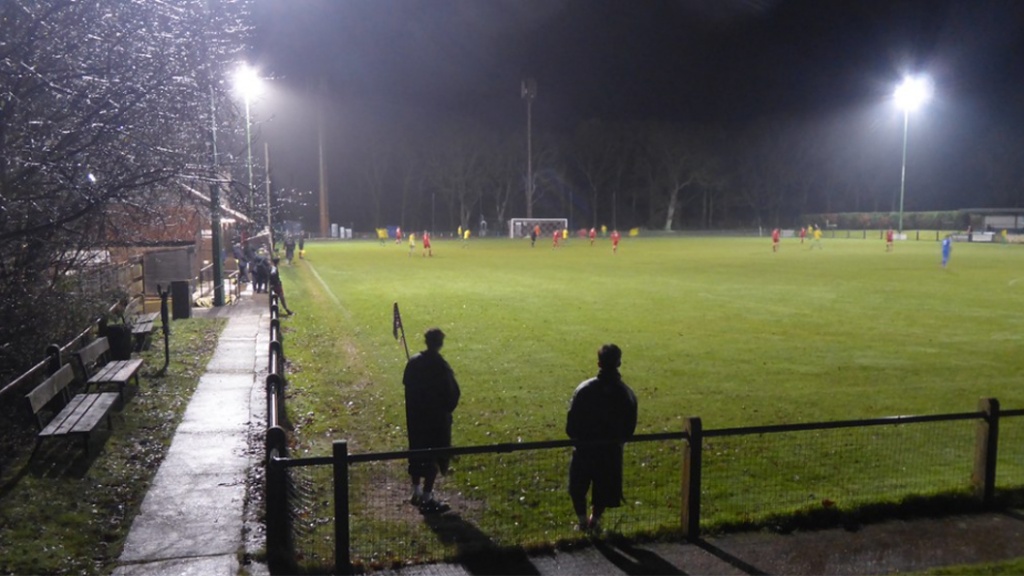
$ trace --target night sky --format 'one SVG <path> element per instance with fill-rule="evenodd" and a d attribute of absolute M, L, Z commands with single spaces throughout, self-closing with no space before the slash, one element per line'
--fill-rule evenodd
<path fill-rule="evenodd" d="M 856 115 L 887 126 L 896 116 L 891 91 L 904 73 L 927 73 L 935 85 L 935 100 L 914 121 L 918 138 L 955 140 L 984 124 L 1024 125 L 1024 3 L 1012 0 L 892 0 L 888 1 L 774 0 L 260 0 L 255 3 L 256 24 L 252 61 L 270 81 L 271 90 L 253 108 L 272 153 L 278 185 L 316 189 L 315 137 L 309 97 L 319 84 L 330 97 L 332 154 L 346 153 L 345 131 L 356 124 L 372 124 L 388 134 L 447 119 L 467 118 L 502 131 L 522 130 L 526 109 L 518 91 L 522 78 L 536 77 L 539 92 L 533 108 L 535 130 L 568 131 L 581 120 L 595 118 L 610 121 L 662 121 L 737 126 L 770 116 L 790 120 Z"/>

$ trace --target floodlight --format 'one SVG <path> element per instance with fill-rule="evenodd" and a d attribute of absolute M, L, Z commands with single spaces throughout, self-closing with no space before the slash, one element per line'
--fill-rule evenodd
<path fill-rule="evenodd" d="M 914 110 L 930 98 L 932 91 L 931 83 L 925 78 L 908 76 L 899 84 L 894 93 L 894 99 L 898 107 L 903 110 L 908 112 Z"/>

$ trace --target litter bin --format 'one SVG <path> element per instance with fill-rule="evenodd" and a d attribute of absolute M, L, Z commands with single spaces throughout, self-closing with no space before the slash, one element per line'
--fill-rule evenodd
<path fill-rule="evenodd" d="M 171 287 L 172 309 L 172 319 L 187 319 L 191 317 L 192 300 L 192 293 L 189 281 L 171 281 Z"/>
<path fill-rule="evenodd" d="M 131 327 L 121 324 L 107 326 L 107 336 L 110 349 L 110 355 L 112 360 L 130 360 L 133 346 Z"/>

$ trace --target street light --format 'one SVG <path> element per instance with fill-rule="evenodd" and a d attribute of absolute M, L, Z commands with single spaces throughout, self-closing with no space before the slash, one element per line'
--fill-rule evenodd
<path fill-rule="evenodd" d="M 894 100 L 897 106 L 904 111 L 904 124 L 900 194 L 898 228 L 898 232 L 902 235 L 903 212 L 904 200 L 909 117 L 909 113 L 917 108 L 931 97 L 931 86 L 928 80 L 924 78 L 908 76 L 904 78 L 894 92 Z"/>
<path fill-rule="evenodd" d="M 243 64 L 235 73 L 235 88 L 243 97 L 245 106 L 248 176 L 248 192 L 249 216 L 252 217 L 254 212 L 253 195 L 253 168 L 251 146 L 251 128 L 250 105 L 251 98 L 258 96 L 262 89 L 262 83 L 255 68 Z"/>

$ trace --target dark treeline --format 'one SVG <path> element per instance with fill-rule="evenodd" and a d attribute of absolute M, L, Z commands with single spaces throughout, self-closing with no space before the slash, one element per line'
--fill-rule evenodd
<path fill-rule="evenodd" d="M 407 229 L 454 230 L 457 226 L 476 228 L 483 218 L 492 230 L 514 217 L 567 217 L 573 229 L 601 226 L 663 230 L 796 226 L 802 214 L 898 210 L 900 192 L 904 117 L 886 101 L 867 111 L 828 115 L 764 117 L 738 127 L 671 123 L 586 121 L 560 134 L 532 126 L 533 207 L 529 212 L 526 205 L 527 163 L 526 129 L 500 131 L 480 122 L 456 120 L 427 128 L 404 122 L 400 128 L 354 123 L 338 130 L 347 135 L 340 151 L 331 150 L 331 218 L 359 231 L 395 224 Z M 910 118 L 905 199 L 905 211 L 992 207 L 1020 207 L 1024 201 L 1024 150 L 1011 144 L 1017 131 L 1012 125 L 965 121 L 956 125 L 923 116 Z M 315 224 L 314 205 L 300 216 Z"/>

